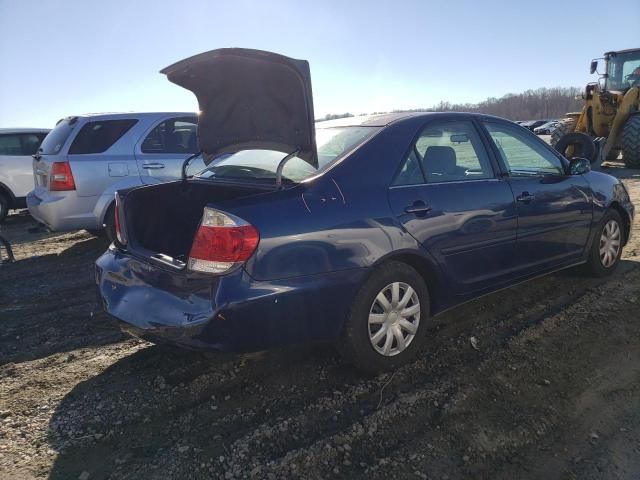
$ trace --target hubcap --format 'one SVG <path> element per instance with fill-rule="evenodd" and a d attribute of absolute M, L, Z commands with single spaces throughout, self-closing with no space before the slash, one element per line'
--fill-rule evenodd
<path fill-rule="evenodd" d="M 404 282 L 394 282 L 383 288 L 377 295 L 372 304 L 369 315 L 368 322 L 369 339 L 374 349 L 383 356 L 394 356 L 405 350 L 414 339 L 419 325 L 420 317 L 420 303 L 417 294 L 413 288 Z"/>
<path fill-rule="evenodd" d="M 621 233 L 619 225 L 617 221 L 612 219 L 607 222 L 602 232 L 600 239 L 600 259 L 602 264 L 605 268 L 609 268 L 616 262 L 621 246 Z"/>

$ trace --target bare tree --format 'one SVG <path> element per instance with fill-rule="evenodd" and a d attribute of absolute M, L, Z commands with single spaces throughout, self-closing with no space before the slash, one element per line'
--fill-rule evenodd
<path fill-rule="evenodd" d="M 405 110 L 394 110 L 394 112 L 411 111 L 450 111 L 484 113 L 514 120 L 553 119 L 563 117 L 565 113 L 570 112 L 580 111 L 584 101 L 575 98 L 581 93 L 581 89 L 576 87 L 555 87 L 553 88 L 541 88 L 530 90 L 517 94 L 507 94 L 499 98 L 490 97 L 483 101 L 476 104 L 467 103 L 463 104 L 453 104 L 447 101 L 441 101 L 434 107 Z M 343 114 L 328 114 L 322 120 L 354 116 L 349 113 Z"/>

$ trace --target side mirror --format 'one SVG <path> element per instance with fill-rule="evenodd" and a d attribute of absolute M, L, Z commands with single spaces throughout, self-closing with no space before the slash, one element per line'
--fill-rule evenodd
<path fill-rule="evenodd" d="M 591 163 L 588 159 L 580 157 L 575 157 L 570 160 L 569 169 L 570 175 L 581 175 L 587 173 L 591 170 Z"/>
<path fill-rule="evenodd" d="M 590 66 L 590 74 L 594 74 L 596 72 L 598 64 L 598 61 L 596 60 L 592 60 Z"/>

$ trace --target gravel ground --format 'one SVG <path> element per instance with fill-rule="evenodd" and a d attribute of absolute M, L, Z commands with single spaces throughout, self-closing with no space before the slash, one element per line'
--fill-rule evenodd
<path fill-rule="evenodd" d="M 0 478 L 104 479 L 219 478 L 341 478 L 640 479 L 640 236 L 637 219 L 635 236 L 626 249 L 618 273 L 606 280 L 583 278 L 576 269 L 555 274 L 473 301 L 433 320 L 427 346 L 418 360 L 391 374 L 366 377 L 342 362 L 334 351 L 325 347 L 285 349 L 249 355 L 204 354 L 151 344 L 122 335 L 116 325 L 98 311 L 92 276 L 92 262 L 108 245 L 84 231 L 66 234 L 26 233 L 32 222 L 26 214 L 11 215 L 1 231 L 13 242 L 17 263 L 0 267 Z M 615 167 L 608 170 L 626 181 L 636 205 L 640 205 L 640 172 Z"/>

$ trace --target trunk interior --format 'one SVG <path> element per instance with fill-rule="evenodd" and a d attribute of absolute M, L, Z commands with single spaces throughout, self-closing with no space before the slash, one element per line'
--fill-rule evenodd
<path fill-rule="evenodd" d="M 133 250 L 142 250 L 146 253 L 160 253 L 185 262 L 202 217 L 204 206 L 209 205 L 224 210 L 223 202 L 259 193 L 265 193 L 263 188 L 252 186 L 227 185 L 213 182 L 197 182 L 189 181 L 185 191 L 180 181 L 134 189 L 128 193 L 124 202 L 124 208 L 129 244 Z"/>

